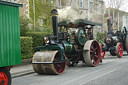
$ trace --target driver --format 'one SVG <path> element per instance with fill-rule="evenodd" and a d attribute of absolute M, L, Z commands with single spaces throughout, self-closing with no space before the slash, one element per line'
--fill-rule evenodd
<path fill-rule="evenodd" d="M 87 34 L 87 40 L 89 40 L 93 39 L 93 35 L 92 34 L 91 29 L 88 29 Z"/>

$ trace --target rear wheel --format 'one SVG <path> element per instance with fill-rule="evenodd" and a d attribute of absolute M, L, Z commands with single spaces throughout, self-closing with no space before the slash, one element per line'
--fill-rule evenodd
<path fill-rule="evenodd" d="M 84 50 L 83 54 L 85 63 L 89 66 L 95 66 L 99 65 L 99 64 L 101 60 L 101 56 L 100 47 L 97 41 L 91 40 L 90 40 L 86 42 L 84 46 L 84 47 L 83 51 Z"/>
<path fill-rule="evenodd" d="M 0 68 L 0 85 L 11 85 L 11 75 L 8 69 L 6 68 Z"/>
<path fill-rule="evenodd" d="M 116 54 L 118 58 L 121 58 L 123 55 L 123 48 L 122 44 L 118 42 L 116 46 Z"/>

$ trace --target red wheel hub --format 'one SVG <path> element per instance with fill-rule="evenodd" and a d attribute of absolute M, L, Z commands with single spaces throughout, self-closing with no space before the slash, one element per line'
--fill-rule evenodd
<path fill-rule="evenodd" d="M 63 72 L 64 72 L 66 64 L 66 62 L 61 62 L 63 63 L 58 63 L 54 64 L 54 66 L 56 70 L 57 73 L 60 74 Z M 60 60 L 58 56 L 56 56 L 55 59 L 55 61 L 59 61 Z"/>
<path fill-rule="evenodd" d="M 102 50 L 102 49 L 104 45 L 100 45 L 101 51 L 101 56 L 103 59 L 105 55 L 105 51 Z"/>
<path fill-rule="evenodd" d="M 93 63 L 95 66 L 99 64 L 101 58 L 100 57 L 100 48 L 98 43 L 94 41 L 91 45 L 90 51 L 91 59 Z"/>
<path fill-rule="evenodd" d="M 123 55 L 123 47 L 121 43 L 118 45 L 118 53 L 121 58 Z"/>
<path fill-rule="evenodd" d="M 0 85 L 8 85 L 8 78 L 6 74 L 2 72 L 0 72 Z"/>

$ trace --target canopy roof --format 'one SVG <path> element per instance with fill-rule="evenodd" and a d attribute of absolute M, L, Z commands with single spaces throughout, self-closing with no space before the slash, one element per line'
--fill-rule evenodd
<path fill-rule="evenodd" d="M 59 27 L 63 26 L 68 27 L 76 28 L 77 27 L 85 27 L 87 25 L 94 26 L 99 25 L 97 26 L 102 26 L 102 24 L 100 23 L 93 22 L 81 19 L 78 19 L 72 22 L 68 20 L 69 21 L 63 21 L 58 24 Z"/>
<path fill-rule="evenodd" d="M 6 1 L 0 1 L 0 4 L 12 6 L 17 7 L 22 7 L 24 5 L 20 4 L 14 3 Z"/>

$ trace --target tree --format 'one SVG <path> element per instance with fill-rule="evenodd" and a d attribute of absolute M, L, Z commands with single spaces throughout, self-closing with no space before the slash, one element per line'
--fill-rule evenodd
<path fill-rule="evenodd" d="M 122 7 L 124 7 L 125 3 L 128 2 L 127 0 L 104 0 L 108 9 L 108 7 L 112 8 L 119 9 Z"/>
<path fill-rule="evenodd" d="M 23 16 L 20 16 L 20 36 L 26 36 L 26 32 L 28 32 L 29 28 L 28 24 L 30 23 L 30 20 L 27 18 Z"/>
<path fill-rule="evenodd" d="M 46 28 L 50 28 L 51 26 L 51 16 L 50 18 L 51 14 L 51 11 L 54 4 L 55 0 L 34 0 L 35 2 L 35 24 L 36 28 L 41 26 L 38 24 L 40 23 L 40 19 L 43 20 L 43 27 Z M 29 8 L 30 12 L 30 16 L 33 21 L 34 24 L 34 19 L 33 4 L 33 0 L 29 0 L 30 7 Z"/>

